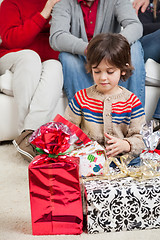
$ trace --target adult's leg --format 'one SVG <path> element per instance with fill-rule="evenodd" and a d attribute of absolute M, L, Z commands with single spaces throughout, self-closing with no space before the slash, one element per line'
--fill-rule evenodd
<path fill-rule="evenodd" d="M 0 59 L 0 74 L 4 74 L 7 69 L 11 71 L 13 73 L 13 77 L 12 82 L 14 98 L 17 106 L 18 112 L 18 129 L 20 134 L 24 128 L 24 121 L 28 113 L 32 99 L 38 85 L 40 77 L 41 71 L 41 61 L 37 53 L 34 52 L 30 50 L 23 50 L 21 51 L 9 53 L 4 56 Z"/>
<path fill-rule="evenodd" d="M 80 90 L 88 87 L 94 84 L 94 82 L 90 73 L 87 73 L 85 67 L 86 62 L 86 58 L 84 56 L 78 55 L 74 55 L 69 53 L 63 52 L 59 54 L 59 59 L 62 64 L 63 73 L 64 81 L 64 89 L 66 93 L 67 97 L 69 101 L 73 98 L 75 93 Z"/>
<path fill-rule="evenodd" d="M 52 114 L 61 94 L 63 83 L 63 77 L 61 63 L 55 60 L 49 60 L 42 63 L 37 53 L 31 50 L 23 50 L 18 52 L 10 53 L 6 55 L 0 59 L 0 74 L 4 74 L 7 69 L 11 70 L 13 74 L 13 80 L 12 78 L 13 86 L 13 92 L 15 100 L 17 105 L 18 111 L 18 126 L 19 134 L 24 130 L 29 129 L 34 130 L 43 124 L 51 120 Z"/>
<path fill-rule="evenodd" d="M 63 79 L 62 66 L 60 62 L 56 60 L 49 60 L 42 63 L 42 70 L 39 83 L 31 101 L 28 114 L 27 115 L 24 122 L 24 129 L 31 129 L 35 130 L 43 124 L 48 122 L 52 120 L 52 116 L 55 108 L 61 95 L 63 86 Z"/>
<path fill-rule="evenodd" d="M 146 77 L 144 61 L 143 54 L 143 50 L 140 42 L 138 41 L 131 45 L 131 55 L 132 65 L 134 66 L 134 70 L 132 76 L 125 82 L 120 81 L 119 84 L 120 85 L 126 88 L 132 92 L 139 98 L 142 103 L 142 104 L 144 108 L 145 102 L 145 77 Z"/>
<path fill-rule="evenodd" d="M 144 57 L 145 63 L 149 57 L 150 58 L 154 60 L 159 63 L 160 63 L 160 29 L 154 32 L 144 36 L 140 39 L 144 52 Z"/>

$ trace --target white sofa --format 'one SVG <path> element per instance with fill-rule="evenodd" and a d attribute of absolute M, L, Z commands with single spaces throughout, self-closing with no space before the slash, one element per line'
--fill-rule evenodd
<path fill-rule="evenodd" d="M 5 141 L 13 140 L 17 135 L 18 137 L 17 122 L 17 112 L 16 105 L 14 99 L 14 97 L 7 95 L 1 92 L 0 93 L 0 142 Z M 53 114 L 53 118 L 58 113 L 62 115 L 63 115 L 65 108 L 67 104 L 67 99 L 63 91 L 60 99 Z"/>

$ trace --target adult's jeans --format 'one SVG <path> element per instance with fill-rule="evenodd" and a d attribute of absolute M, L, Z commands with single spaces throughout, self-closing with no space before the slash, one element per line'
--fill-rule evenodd
<path fill-rule="evenodd" d="M 157 62 L 158 63 L 160 63 L 160 29 L 152 33 L 146 35 L 141 38 L 140 41 L 142 45 L 144 52 L 144 61 L 146 62 L 148 58 L 150 58 Z"/>
<path fill-rule="evenodd" d="M 67 97 L 69 101 L 73 98 L 75 93 L 80 90 L 89 87 L 94 84 L 93 78 L 92 78 L 91 74 L 86 72 L 85 63 L 86 65 L 86 57 L 81 55 L 74 55 L 70 53 L 65 52 L 61 52 L 59 56 L 59 60 L 61 61 L 62 65 L 64 81 L 64 89 L 66 93 Z M 143 50 L 140 42 L 138 41 L 131 45 L 131 55 L 132 63 L 135 69 L 133 72 L 132 76 L 125 82 L 120 81 L 119 84 L 120 85 L 126 88 L 134 93 L 141 101 L 143 106 L 144 106 L 145 102 L 145 70 L 143 54 Z"/>

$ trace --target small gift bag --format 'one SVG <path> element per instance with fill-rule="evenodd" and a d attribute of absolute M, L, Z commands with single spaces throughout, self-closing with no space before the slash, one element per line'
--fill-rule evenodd
<path fill-rule="evenodd" d="M 146 148 L 145 148 L 140 156 L 142 160 L 149 159 L 154 161 L 155 160 L 159 160 L 160 162 L 160 150 L 156 149 L 156 148 L 160 142 L 160 131 L 153 132 L 153 121 L 151 121 L 146 124 L 145 123 L 142 127 L 141 133 L 143 137 L 143 140 L 145 144 Z"/>
<path fill-rule="evenodd" d="M 139 173 L 140 177 L 139 178 L 140 180 L 144 180 L 160 176 L 160 150 L 156 149 L 156 148 L 160 142 L 160 133 L 159 131 L 153 132 L 153 120 L 142 126 L 141 135 L 142 133 L 144 143 L 145 143 L 146 148 L 144 149 L 140 155 L 141 160 L 141 164 Z"/>
<path fill-rule="evenodd" d="M 36 145 L 38 151 L 42 154 L 37 156 L 36 156 L 29 166 L 29 177 L 30 199 L 32 223 L 32 229 L 33 235 L 71 234 L 82 234 L 83 216 L 81 194 L 79 179 L 79 158 L 66 155 L 72 146 L 78 139 L 82 142 L 84 138 L 86 142 L 90 140 L 80 131 L 80 138 L 76 137 L 79 134 L 77 128 L 77 135 L 66 125 L 68 123 L 66 119 L 64 124 L 60 122 L 51 122 L 44 125 L 34 132 L 30 139 L 31 143 Z"/>

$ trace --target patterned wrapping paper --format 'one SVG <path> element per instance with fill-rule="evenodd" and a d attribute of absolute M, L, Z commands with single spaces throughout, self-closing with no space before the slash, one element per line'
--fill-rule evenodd
<path fill-rule="evenodd" d="M 105 152 L 104 148 L 101 146 L 95 141 L 93 143 L 91 140 L 91 142 L 80 148 L 72 151 L 69 155 L 71 156 L 75 156 L 80 158 L 80 162 L 79 169 L 80 176 L 90 176 L 103 175 L 104 171 L 105 159 L 106 159 Z"/>
<path fill-rule="evenodd" d="M 125 231 L 149 229 L 158 228 L 160 227 L 160 177 L 149 180 L 142 182 L 138 182 L 134 180 L 130 177 L 126 178 L 112 181 L 105 180 L 97 181 L 92 181 L 84 182 L 85 191 L 86 193 L 85 195 L 87 200 L 86 205 L 87 213 L 86 211 L 87 223 L 86 230 L 89 234 L 105 232 L 110 232 Z"/>

